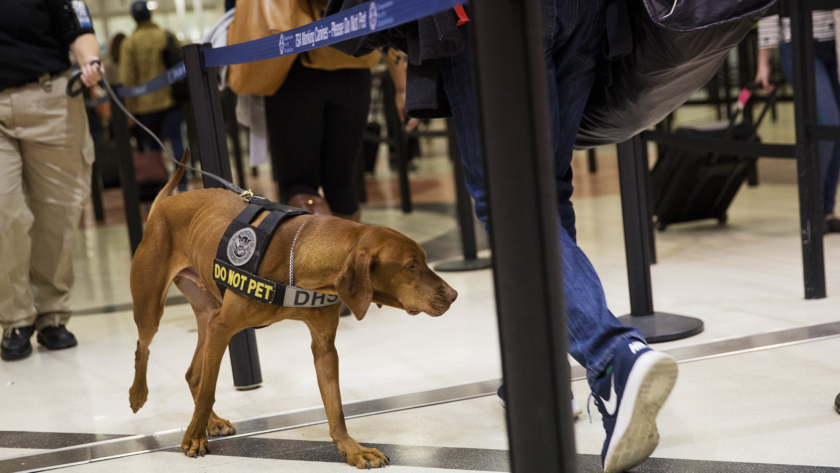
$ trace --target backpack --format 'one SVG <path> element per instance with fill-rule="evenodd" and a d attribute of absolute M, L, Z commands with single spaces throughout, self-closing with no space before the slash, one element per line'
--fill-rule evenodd
<path fill-rule="evenodd" d="M 164 63 L 166 68 L 169 69 L 184 61 L 183 51 L 176 41 L 174 36 L 170 31 L 165 31 L 167 41 L 166 46 L 162 53 Z M 189 96 L 186 81 L 182 79 L 171 86 L 173 100 L 180 104 L 189 102 Z"/>

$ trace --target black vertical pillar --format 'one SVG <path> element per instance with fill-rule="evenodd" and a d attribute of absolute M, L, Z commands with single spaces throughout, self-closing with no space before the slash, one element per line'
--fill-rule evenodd
<path fill-rule="evenodd" d="M 488 269 L 493 266 L 490 258 L 478 258 L 473 213 L 473 205 L 471 197 L 466 186 L 466 181 L 453 121 L 449 119 L 447 125 L 447 132 L 450 157 L 452 161 L 456 191 L 456 204 L 457 218 L 459 223 L 463 258 L 459 260 L 449 261 L 438 264 L 433 268 L 437 271 L 454 272 Z"/>
<path fill-rule="evenodd" d="M 823 203 L 821 186 L 818 142 L 810 138 L 809 127 L 817 125 L 813 29 L 811 12 L 803 0 L 790 0 L 792 40 L 794 103 L 795 109 L 797 166 L 805 292 L 806 299 L 818 299 L 826 297 L 825 267 L 822 229 L 823 225 Z"/>
<path fill-rule="evenodd" d="M 512 471 L 516 473 L 577 472 L 574 436 L 570 406 L 570 370 L 567 360 L 568 343 L 559 248 L 547 80 L 543 53 L 541 4 L 539 0 L 482 0 L 472 4 L 472 28 L 483 151 L 485 159 L 493 250 L 495 287 L 507 401 L 507 417 Z"/>
<path fill-rule="evenodd" d="M 384 97 L 383 102 L 384 112 L 386 119 L 389 136 L 393 139 L 394 149 L 397 158 L 398 172 L 398 177 L 402 211 L 409 214 L 413 209 L 410 192 L 409 168 L 410 164 L 410 152 L 408 142 L 408 137 L 398 116 L 395 103 L 396 89 L 392 79 L 388 76 L 383 78 L 382 83 Z"/>
<path fill-rule="evenodd" d="M 654 311 L 650 270 L 652 249 L 651 240 L 651 220 L 649 212 L 646 186 L 648 169 L 645 144 L 641 137 L 637 136 L 618 145 L 619 178 L 620 182 L 631 311 L 630 315 L 618 318 L 623 324 L 638 328 L 649 343 L 663 342 L 682 339 L 701 333 L 704 327 L 703 322 L 699 319 Z"/>
<path fill-rule="evenodd" d="M 592 148 L 587 151 L 588 164 L 589 174 L 593 174 L 597 173 L 597 153 L 595 148 Z"/>
<path fill-rule="evenodd" d="M 103 195 L 104 187 L 99 169 L 99 159 L 96 159 L 93 164 L 92 168 L 91 191 L 91 197 L 92 205 L 94 210 L 95 220 L 100 223 L 105 222 L 105 215 L 103 201 Z M 101 143 L 96 143 L 96 152 L 106 148 L 108 144 L 99 142 Z"/>
<path fill-rule="evenodd" d="M 184 47 L 184 52 L 187 75 L 187 83 L 190 96 L 190 106 L 195 125 L 196 141 L 192 154 L 194 160 L 197 156 L 203 170 L 219 176 L 229 181 L 232 179 L 221 104 L 215 70 L 204 67 L 202 50 L 210 46 L 193 44 Z M 259 387 L 262 382 L 261 373 L 254 329 L 247 329 L 233 336 L 229 344 L 235 387 L 241 390 Z M 219 182 L 204 175 L 204 188 L 221 187 Z"/>
<path fill-rule="evenodd" d="M 112 105 L 112 128 L 114 135 L 113 139 L 116 145 L 116 154 L 123 196 L 126 219 L 132 255 L 134 254 L 142 239 L 143 232 L 139 201 L 139 195 L 137 187 L 134 165 L 129 133 L 127 117 L 120 107 Z"/>

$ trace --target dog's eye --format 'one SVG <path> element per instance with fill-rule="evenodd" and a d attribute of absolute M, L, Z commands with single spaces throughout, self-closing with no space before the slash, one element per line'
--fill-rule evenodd
<path fill-rule="evenodd" d="M 416 269 L 417 265 L 415 262 L 410 262 L 407 266 L 407 268 L 412 270 L 415 269 Z"/>

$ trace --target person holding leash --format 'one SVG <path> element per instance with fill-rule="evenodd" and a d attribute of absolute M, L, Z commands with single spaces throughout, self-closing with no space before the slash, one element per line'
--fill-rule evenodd
<path fill-rule="evenodd" d="M 99 48 L 87 8 L 81 0 L 40 0 L 25 2 L 7 2 L 0 18 L 0 230 L 0 325 L 3 329 L 0 358 L 7 361 L 23 359 L 32 354 L 31 335 L 38 330 L 37 342 L 50 350 L 74 347 L 78 341 L 65 327 L 71 315 L 69 300 L 74 279 L 72 254 L 74 238 L 83 207 L 89 198 L 94 149 L 82 96 L 68 97 L 64 91 L 71 76 L 68 48 L 81 67 L 83 84 L 93 87 L 99 80 Z"/>

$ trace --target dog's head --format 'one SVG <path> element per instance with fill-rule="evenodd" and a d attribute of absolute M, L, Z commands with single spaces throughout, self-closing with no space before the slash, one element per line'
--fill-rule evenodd
<path fill-rule="evenodd" d="M 382 227 L 368 227 L 363 230 L 359 240 L 344 262 L 343 268 L 334 282 L 341 298 L 360 321 L 364 317 L 371 303 L 386 305 L 405 310 L 412 316 L 424 312 L 432 316 L 439 316 L 446 312 L 457 297 L 457 292 L 428 267 L 425 262 L 426 254 L 419 244 L 394 230 Z"/>

